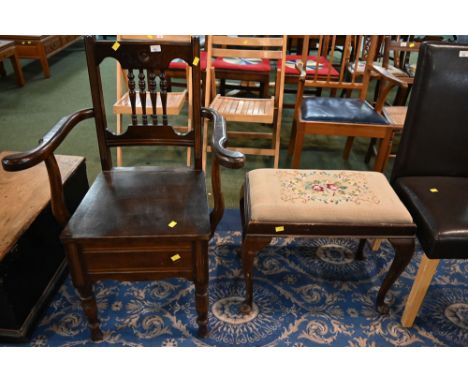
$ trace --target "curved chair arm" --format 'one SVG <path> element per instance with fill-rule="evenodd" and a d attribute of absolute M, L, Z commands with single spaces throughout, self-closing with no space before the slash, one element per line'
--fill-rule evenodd
<path fill-rule="evenodd" d="M 202 107 L 201 112 L 202 117 L 207 118 L 213 122 L 212 145 L 213 151 L 221 164 L 225 167 L 230 168 L 243 168 L 245 161 L 245 157 L 242 153 L 226 149 L 225 146 L 227 141 L 226 124 L 225 119 L 216 111 L 214 109 Z"/>
<path fill-rule="evenodd" d="M 39 145 L 34 149 L 28 152 L 13 154 L 5 157 L 2 161 L 3 168 L 7 171 L 18 171 L 30 168 L 44 161 L 47 169 L 51 194 L 51 201 L 52 213 L 59 224 L 63 228 L 69 219 L 70 215 L 65 203 L 62 180 L 58 165 L 54 155 L 54 151 L 61 143 L 72 129 L 75 126 L 80 122 L 85 119 L 94 117 L 94 109 L 85 109 L 62 118 L 54 126 L 39 142 Z"/>
<path fill-rule="evenodd" d="M 243 167 L 245 162 L 245 157 L 243 153 L 227 150 L 225 147 L 227 140 L 226 125 L 225 120 L 219 113 L 212 109 L 203 107 L 201 111 L 202 116 L 211 120 L 212 120 L 214 125 L 212 137 L 212 148 L 214 155 L 212 156 L 211 179 L 214 201 L 214 207 L 210 214 L 210 219 L 211 237 L 213 236 L 217 226 L 224 213 L 224 199 L 221 187 L 220 168 L 220 163 L 225 167 L 237 169 Z"/>
<path fill-rule="evenodd" d="M 60 119 L 53 127 L 39 142 L 39 144 L 35 149 L 22 153 L 13 154 L 5 157 L 2 161 L 3 168 L 7 171 L 18 171 L 30 168 L 45 160 L 62 142 L 75 125 L 76 125 L 83 120 L 94 116 L 94 110 L 90 108 L 81 110 Z"/>

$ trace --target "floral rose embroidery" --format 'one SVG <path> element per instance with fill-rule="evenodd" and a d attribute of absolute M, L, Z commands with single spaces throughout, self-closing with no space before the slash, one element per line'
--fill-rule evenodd
<path fill-rule="evenodd" d="M 363 203 L 380 204 L 380 199 L 369 187 L 366 175 L 355 172 L 351 173 L 344 171 L 335 171 L 331 172 L 323 170 L 313 171 L 283 171 L 277 173 L 280 179 L 281 187 L 281 200 L 289 202 L 300 202 L 304 203 L 313 202 L 319 202 L 325 204 L 353 203 L 358 205 Z"/>

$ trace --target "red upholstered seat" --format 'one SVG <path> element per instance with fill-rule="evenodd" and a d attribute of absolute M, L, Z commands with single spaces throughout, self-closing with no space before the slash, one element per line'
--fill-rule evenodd
<path fill-rule="evenodd" d="M 171 62 L 169 66 L 170 69 L 185 69 L 186 67 L 186 62 L 181 59 L 176 59 Z M 206 51 L 201 51 L 200 54 L 200 67 L 201 71 L 205 71 L 207 66 L 207 55 Z"/>
<path fill-rule="evenodd" d="M 271 68 L 270 63 L 268 59 L 243 58 L 233 57 L 217 57 L 213 63 L 213 67 L 217 69 L 228 69 L 241 70 L 263 72 L 270 72 Z"/>
<path fill-rule="evenodd" d="M 330 71 L 330 76 L 334 77 L 339 75 L 339 72 L 327 61 L 325 57 L 320 57 L 318 61 L 318 75 L 328 75 Z M 296 61 L 301 59 L 303 57 L 300 55 L 286 55 L 285 72 L 287 74 L 300 74 L 295 67 Z M 307 63 L 306 74 L 314 74 L 317 60 L 317 56 L 308 56 Z"/>

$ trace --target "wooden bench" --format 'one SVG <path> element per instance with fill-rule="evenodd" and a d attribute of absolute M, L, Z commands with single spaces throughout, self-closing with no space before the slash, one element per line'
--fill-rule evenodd
<path fill-rule="evenodd" d="M 14 41 L 0 40 L 0 75 L 5 76 L 6 72 L 3 65 L 3 60 L 9 58 L 11 62 L 16 75 L 16 79 L 19 86 L 24 86 L 25 82 L 21 66 L 19 62 L 19 58 L 16 51 L 15 45 Z"/>
<path fill-rule="evenodd" d="M 60 228 L 53 217 L 50 205 L 50 194 L 48 177 L 44 162 L 32 168 L 19 172 L 6 172 L 0 165 L 0 333 L 0 338 L 14 340 L 27 340 L 28 335 L 46 302 L 60 284 L 66 268 L 66 262 L 62 245 L 59 240 Z M 71 211 L 75 210 L 88 189 L 88 185 L 84 158 L 80 157 L 56 155 L 63 178 L 66 202 Z M 0 160 L 12 152 L 1 152 Z"/>
<path fill-rule="evenodd" d="M 45 78 L 49 78 L 50 74 L 48 58 L 69 46 L 79 39 L 80 35 L 0 35 L 0 39 L 12 41 L 16 44 L 16 48 L 17 54 L 20 59 L 38 59 L 41 64 L 43 72 Z"/>
<path fill-rule="evenodd" d="M 377 172 L 333 170 L 258 169 L 247 173 L 243 194 L 240 205 L 243 229 L 242 258 L 244 275 L 246 282 L 246 299 L 241 310 L 246 313 L 252 309 L 253 301 L 253 264 L 255 255 L 275 237 L 339 237 L 360 239 L 356 258 L 361 259 L 366 239 L 389 239 L 395 250 L 395 258 L 377 296 L 377 309 L 384 314 L 389 309 L 384 300 L 386 294 L 411 259 L 414 251 L 414 242 L 416 228 L 411 216 L 397 196 L 383 174 Z"/>

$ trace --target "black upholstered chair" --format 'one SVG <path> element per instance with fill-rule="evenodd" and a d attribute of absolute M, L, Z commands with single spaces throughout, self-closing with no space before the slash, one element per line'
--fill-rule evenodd
<path fill-rule="evenodd" d="M 468 258 L 468 71 L 468 44 L 438 43 L 422 44 L 418 61 L 415 81 L 401 140 L 391 179 L 393 187 L 412 215 L 417 227 L 417 235 L 425 253 L 422 260 L 402 318 L 403 326 L 412 326 L 440 259 L 457 259 Z"/>

